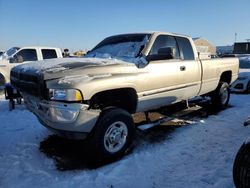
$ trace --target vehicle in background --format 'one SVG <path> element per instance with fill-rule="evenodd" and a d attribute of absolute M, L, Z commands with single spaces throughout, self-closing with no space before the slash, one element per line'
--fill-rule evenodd
<path fill-rule="evenodd" d="M 21 48 L 17 47 L 12 47 L 10 48 L 6 51 L 0 56 L 0 60 L 4 59 L 8 59 L 14 55 L 12 54 L 14 54 Z"/>
<path fill-rule="evenodd" d="M 63 136 L 78 139 L 88 139 L 90 151 L 94 159 L 113 159 L 122 155 L 130 148 L 135 136 L 135 127 L 132 115 L 137 112 L 147 112 L 198 96 L 209 96 L 214 108 L 225 109 L 230 99 L 229 85 L 238 78 L 239 63 L 237 58 L 217 58 L 201 60 L 198 54 L 193 40 L 188 36 L 162 32 L 149 32 L 145 33 L 125 34 L 108 37 L 101 42 L 83 58 L 64 58 L 47 61 L 44 67 L 44 61 L 31 63 L 14 67 L 11 71 L 11 84 L 19 90 L 24 99 L 29 110 L 33 112 L 44 126 Z"/>
<path fill-rule="evenodd" d="M 246 93 L 250 94 L 250 56 L 246 56 L 242 57 L 239 57 L 239 64 L 240 72 L 238 77 L 236 81 L 232 83 L 231 87 L 230 88 L 231 92 L 236 93 Z"/>
<path fill-rule="evenodd" d="M 14 66 L 33 61 L 38 61 L 47 59 L 58 58 L 62 58 L 62 53 L 60 49 L 61 48 L 47 47 L 38 47 L 34 46 L 36 47 L 24 47 L 20 48 L 16 47 L 11 48 L 4 53 L 1 60 L 0 61 L 0 87 L 3 87 L 6 82 L 7 84 L 10 80 L 9 79 L 10 75 L 10 71 Z"/>
<path fill-rule="evenodd" d="M 234 161 L 233 168 L 233 178 L 236 188 L 249 188 L 250 186 L 250 136 L 242 145 L 238 151 Z M 250 125 L 250 117 L 244 122 L 244 126 L 246 126 Z"/>

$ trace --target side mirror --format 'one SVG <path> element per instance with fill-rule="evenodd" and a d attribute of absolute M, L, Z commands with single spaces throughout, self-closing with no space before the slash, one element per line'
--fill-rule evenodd
<path fill-rule="evenodd" d="M 175 48 L 171 47 L 166 47 L 162 48 L 158 49 L 158 50 L 157 54 L 151 55 L 149 55 L 146 57 L 147 61 L 159 60 L 163 60 L 174 59 L 176 57 L 175 54 Z"/>

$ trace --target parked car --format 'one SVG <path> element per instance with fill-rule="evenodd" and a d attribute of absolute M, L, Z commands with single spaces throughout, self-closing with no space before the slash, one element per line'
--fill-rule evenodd
<path fill-rule="evenodd" d="M 239 63 L 240 71 L 238 79 L 232 84 L 230 88 L 232 92 L 239 93 L 250 93 L 250 56 L 245 56 L 247 57 L 240 57 L 239 59 Z"/>
<path fill-rule="evenodd" d="M 133 142 L 135 134 L 135 126 L 131 115 L 137 112 L 145 112 L 198 96 L 210 96 L 212 104 L 218 108 L 226 108 L 230 98 L 229 85 L 238 78 L 239 63 L 237 58 L 216 58 L 204 60 L 200 60 L 192 38 L 187 36 L 161 32 L 147 33 L 127 34 L 112 36 L 105 39 L 94 48 L 83 58 L 66 58 L 54 60 L 43 62 L 21 65 L 13 68 L 11 72 L 11 84 L 20 90 L 28 107 L 38 118 L 43 125 L 62 136 L 78 139 L 88 139 L 91 155 L 97 159 L 113 159 L 124 154 Z"/>
<path fill-rule="evenodd" d="M 3 58 L 0 61 L 0 87 L 3 87 L 4 84 L 9 82 L 10 72 L 11 68 L 17 65 L 18 65 L 32 61 L 36 61 L 41 60 L 55 58 L 62 58 L 62 53 L 60 49 L 59 48 L 47 47 L 23 47 L 21 48 L 15 47 L 8 49 L 5 54 L 4 52 Z"/>
<path fill-rule="evenodd" d="M 236 188 L 249 188 L 250 186 L 250 138 L 248 138 L 242 145 L 237 153 L 236 157 L 234 161 L 233 170 L 233 177 Z M 245 121 L 244 125 L 246 126 L 250 125 L 250 117 Z"/>

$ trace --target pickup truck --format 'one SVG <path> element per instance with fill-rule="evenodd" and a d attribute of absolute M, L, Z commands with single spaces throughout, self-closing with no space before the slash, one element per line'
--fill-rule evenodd
<path fill-rule="evenodd" d="M 21 48 L 13 47 L 6 52 L 0 60 L 0 87 L 4 86 L 4 84 L 9 82 L 10 72 L 11 68 L 22 63 L 26 63 L 32 61 L 36 61 L 53 58 L 62 58 L 62 53 L 60 49 L 59 48 L 47 47 L 23 47 Z M 10 53 L 13 52 L 15 53 Z"/>
<path fill-rule="evenodd" d="M 11 83 L 20 90 L 29 110 L 35 114 L 42 125 L 63 136 L 76 139 L 87 139 L 93 157 L 99 159 L 111 159 L 122 156 L 131 145 L 135 136 L 135 127 L 132 115 L 137 112 L 145 112 L 198 96 L 210 96 L 212 104 L 219 108 L 225 108 L 229 100 L 229 85 L 238 78 L 239 63 L 237 58 L 216 58 L 204 60 L 200 60 L 194 44 L 191 38 L 183 35 L 161 32 L 149 32 L 147 33 L 123 34 L 106 38 L 95 47 L 83 58 L 66 58 L 54 60 L 46 60 L 39 63 L 31 63 L 15 67 L 11 70 Z"/>

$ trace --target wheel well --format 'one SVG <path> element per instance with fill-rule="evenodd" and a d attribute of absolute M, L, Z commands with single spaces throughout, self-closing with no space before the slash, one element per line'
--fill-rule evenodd
<path fill-rule="evenodd" d="M 232 72 L 230 71 L 225 71 L 227 72 L 223 72 L 220 78 L 220 82 L 228 82 L 226 83 L 230 84 L 232 77 Z"/>
<path fill-rule="evenodd" d="M 126 110 L 130 113 L 135 113 L 136 110 L 138 97 L 136 91 L 132 88 L 124 88 L 120 89 L 116 89 L 104 91 L 100 92 L 96 94 L 90 99 L 89 104 L 90 104 L 90 108 L 95 109 L 105 109 L 103 108 L 108 107 L 112 106 L 121 108 Z"/>

